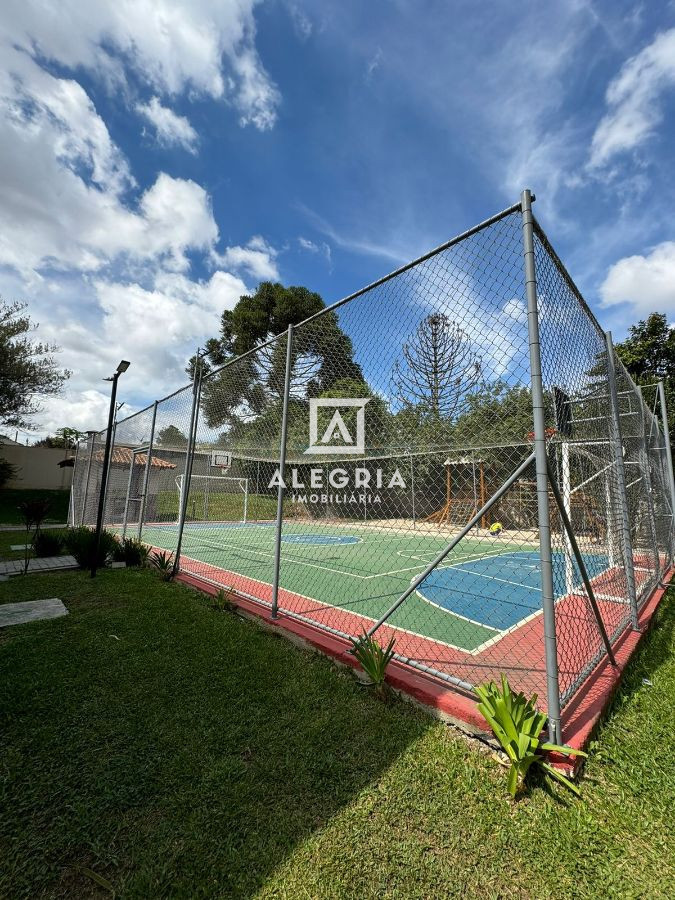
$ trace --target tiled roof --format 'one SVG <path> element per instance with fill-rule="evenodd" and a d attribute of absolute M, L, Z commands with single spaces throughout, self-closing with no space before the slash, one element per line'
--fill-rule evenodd
<path fill-rule="evenodd" d="M 123 447 L 117 447 L 113 449 L 111 456 L 111 463 L 117 465 L 123 465 L 130 466 L 132 459 L 132 449 Z M 170 469 L 175 469 L 176 465 L 160 458 L 152 454 L 151 459 L 151 467 L 155 468 Z M 145 466 L 147 462 L 147 454 L 138 452 L 135 456 L 135 465 L 140 466 Z M 95 453 L 94 457 L 98 462 L 102 462 L 104 457 L 104 450 L 100 450 Z"/>

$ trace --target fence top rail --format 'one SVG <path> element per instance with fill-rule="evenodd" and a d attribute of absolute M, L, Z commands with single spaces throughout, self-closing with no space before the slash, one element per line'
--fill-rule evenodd
<path fill-rule="evenodd" d="M 554 249 L 544 230 L 535 217 L 533 215 L 533 223 L 535 232 L 547 252 L 564 280 L 588 316 L 594 326 L 604 340 L 605 332 L 595 315 L 588 304 L 562 261 Z"/>

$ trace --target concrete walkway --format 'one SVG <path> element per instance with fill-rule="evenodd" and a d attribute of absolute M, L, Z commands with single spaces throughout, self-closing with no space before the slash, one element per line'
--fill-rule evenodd
<path fill-rule="evenodd" d="M 33 558 L 29 560 L 28 572 L 46 572 L 64 569 L 77 568 L 77 563 L 73 556 L 66 555 L 53 557 Z M 21 574 L 24 570 L 24 560 L 5 560 L 0 563 L 0 575 L 14 575 Z"/>
<path fill-rule="evenodd" d="M 13 625 L 34 621 L 57 618 L 68 614 L 68 611 L 60 599 L 56 598 L 4 604 L 0 604 L 0 628 Z"/>

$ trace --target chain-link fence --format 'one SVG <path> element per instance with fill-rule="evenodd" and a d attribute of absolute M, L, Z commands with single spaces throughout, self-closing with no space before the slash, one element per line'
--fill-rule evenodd
<path fill-rule="evenodd" d="M 181 570 L 267 605 L 275 616 L 288 616 L 345 638 L 374 633 L 383 643 L 393 637 L 398 659 L 464 691 L 504 672 L 514 688 L 541 695 L 557 737 L 562 712 L 626 628 L 636 626 L 642 605 L 670 568 L 673 547 L 672 478 L 663 426 L 641 396 L 529 209 L 529 194 L 519 204 L 208 374 L 197 373 L 193 384 L 115 425 L 104 514 L 105 525 L 175 554 Z M 105 432 L 79 446 L 70 515 L 75 523 L 94 524 L 99 494 Z"/>

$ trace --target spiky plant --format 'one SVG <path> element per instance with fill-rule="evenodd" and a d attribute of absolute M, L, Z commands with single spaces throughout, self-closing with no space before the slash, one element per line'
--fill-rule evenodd
<path fill-rule="evenodd" d="M 588 756 L 583 751 L 539 740 L 548 716 L 536 710 L 537 694 L 528 699 L 522 692 L 515 694 L 511 690 L 506 677 L 501 675 L 501 689 L 492 681 L 474 689 L 479 698 L 478 709 L 489 724 L 511 763 L 506 786 L 513 798 L 523 787 L 530 768 L 534 765 L 539 767 L 580 797 L 579 788 L 546 761 L 545 753 L 555 752 L 568 756 Z"/>
<path fill-rule="evenodd" d="M 394 654 L 395 641 L 392 637 L 387 646 L 383 648 L 376 639 L 365 631 L 358 639 L 350 638 L 353 646 L 351 651 L 374 686 L 378 695 L 385 696 L 385 682 L 386 670 Z"/>

